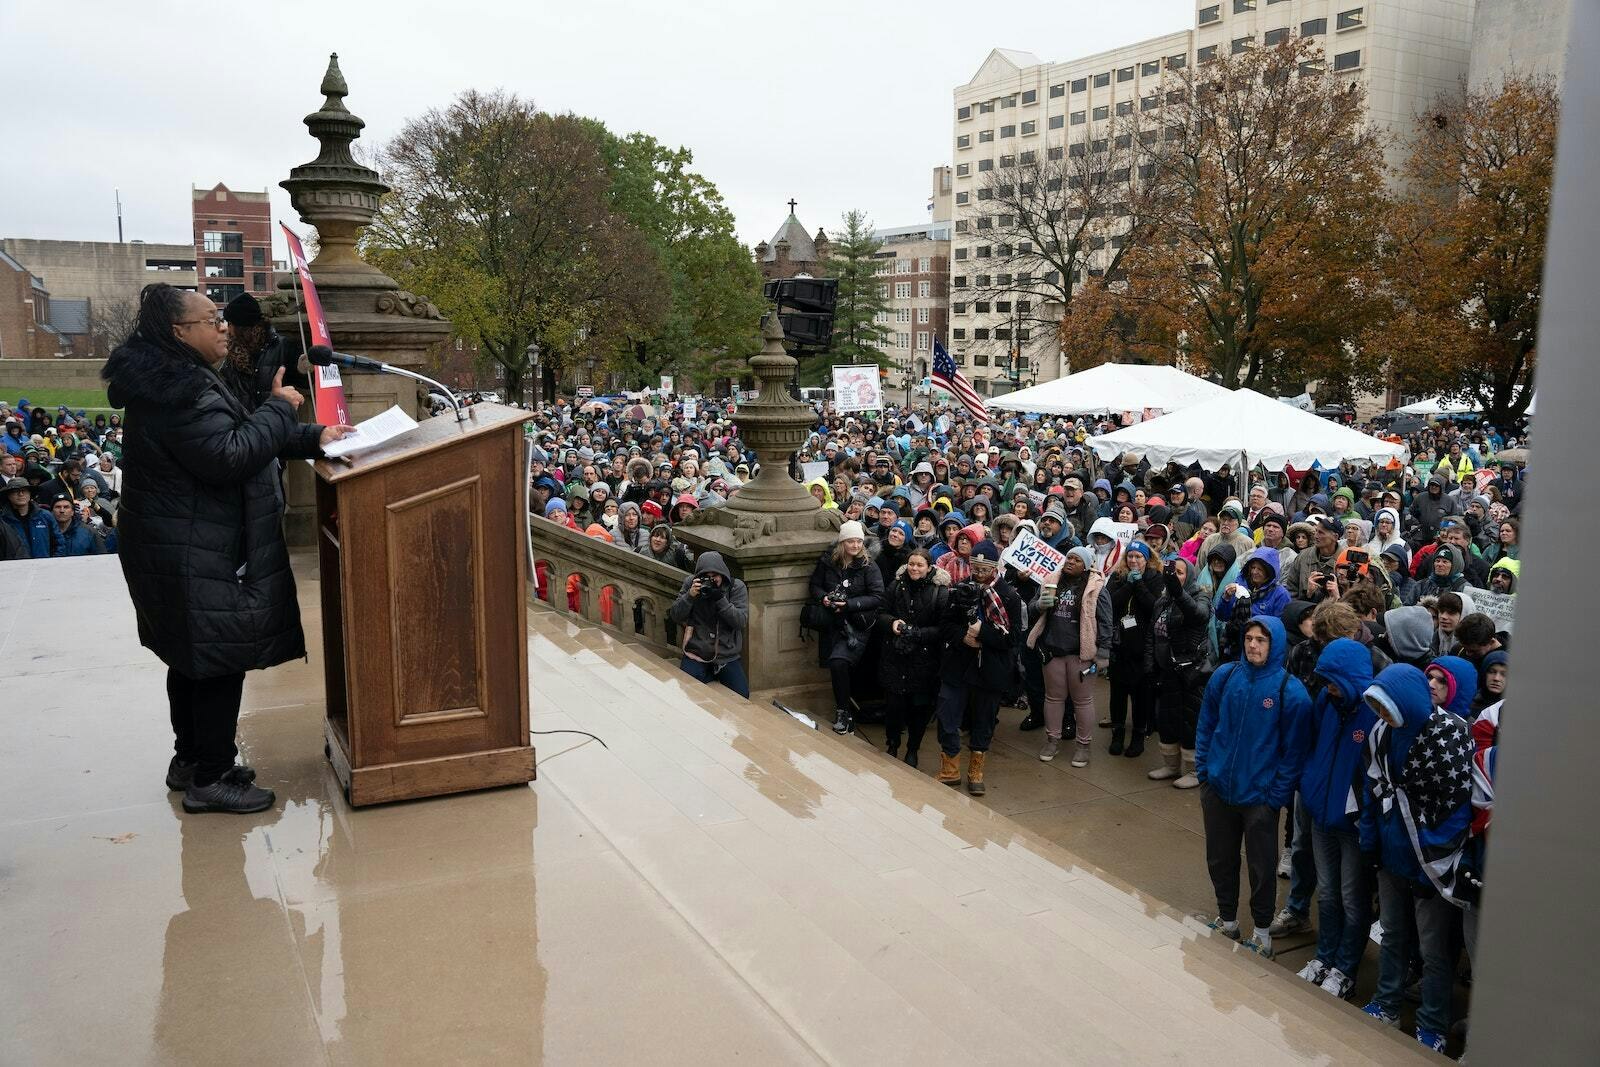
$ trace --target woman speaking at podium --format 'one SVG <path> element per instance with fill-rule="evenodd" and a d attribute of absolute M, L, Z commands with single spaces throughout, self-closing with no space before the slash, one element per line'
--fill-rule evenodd
<path fill-rule="evenodd" d="M 250 813 L 271 807 L 275 794 L 254 784 L 255 770 L 235 763 L 237 724 L 245 672 L 306 656 L 294 582 L 282 529 L 284 505 L 278 473 L 279 459 L 317 457 L 321 448 L 351 431 L 350 426 L 302 426 L 294 414 L 304 398 L 277 373 L 270 394 L 252 412 L 217 374 L 229 352 L 227 324 L 207 297 L 159 283 L 142 290 L 136 329 L 112 354 L 103 371 L 111 404 L 124 409 L 124 485 L 119 508 L 120 559 L 137 617 L 140 640 L 168 666 L 167 686 L 175 751 L 165 778 L 169 790 L 182 790 L 184 811 Z"/>

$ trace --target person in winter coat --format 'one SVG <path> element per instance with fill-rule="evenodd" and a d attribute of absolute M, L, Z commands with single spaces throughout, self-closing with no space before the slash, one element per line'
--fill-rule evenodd
<path fill-rule="evenodd" d="M 1443 708 L 1436 708 L 1424 672 L 1407 664 L 1396 664 L 1382 671 L 1365 695 L 1378 720 L 1368 737 L 1367 765 L 1358 824 L 1359 844 L 1364 857 L 1377 864 L 1382 934 L 1378 985 L 1365 1013 L 1389 1025 L 1397 1025 L 1414 935 L 1423 963 L 1421 1002 L 1416 1011 L 1416 1039 L 1427 1048 L 1442 1052 L 1449 1028 L 1455 954 L 1452 947 L 1457 872 L 1472 817 L 1472 745 L 1467 722 Z"/>
<path fill-rule="evenodd" d="M 863 659 L 870 631 L 882 606 L 885 589 L 880 569 L 869 560 L 865 545 L 865 532 L 860 522 L 849 520 L 842 524 L 834 547 L 817 559 L 809 584 L 809 605 L 814 616 L 824 622 L 818 633 L 819 665 L 829 669 L 835 706 L 834 732 L 841 734 L 853 733 L 855 708 L 851 693 L 851 672 Z"/>
<path fill-rule="evenodd" d="M 949 576 L 952 585 L 966 581 L 970 576 L 970 566 L 969 561 L 972 549 L 986 539 L 984 527 L 978 521 L 972 521 L 958 531 L 951 546 L 953 550 L 943 554 L 936 560 L 935 565 Z"/>
<path fill-rule="evenodd" d="M 667 614 L 680 628 L 680 670 L 702 682 L 716 681 L 741 696 L 749 697 L 748 677 L 742 658 L 749 615 L 747 590 L 744 582 L 732 576 L 720 552 L 706 551 L 696 560 L 694 573 L 685 579 Z"/>
<path fill-rule="evenodd" d="M 1470 661 L 1458 656 L 1446 655 L 1437 657 L 1424 671 L 1429 683 L 1430 695 L 1435 706 L 1448 711 L 1469 723 L 1473 720 L 1471 705 L 1478 689 L 1478 670 Z"/>
<path fill-rule="evenodd" d="M 1203 540 L 1197 559 L 1205 560 L 1214 548 L 1221 544 L 1228 544 L 1233 548 L 1237 558 L 1244 559 L 1257 549 L 1253 538 L 1241 528 L 1244 515 L 1243 507 L 1236 500 L 1229 500 L 1218 512 L 1219 531 Z"/>
<path fill-rule="evenodd" d="M 1054 585 L 1046 585 L 1040 604 L 1040 614 L 1027 635 L 1026 644 L 1038 651 L 1044 661 L 1046 741 L 1039 754 L 1040 761 L 1051 762 L 1059 750 L 1067 700 L 1073 703 L 1076 742 L 1072 765 L 1080 767 L 1088 765 L 1095 719 L 1092 687 L 1087 677 L 1092 669 L 1108 669 L 1114 612 L 1109 591 L 1101 574 L 1095 569 L 1093 551 L 1085 546 L 1071 549 Z"/>
<path fill-rule="evenodd" d="M 1324 647 L 1315 667 L 1316 679 L 1322 683 L 1310 711 L 1311 744 L 1299 781 L 1299 803 L 1309 816 L 1318 895 L 1317 952 L 1298 975 L 1342 1000 L 1351 993 L 1369 932 L 1371 892 L 1366 864 L 1362 860 L 1354 815 L 1350 810 L 1352 795 L 1359 796 L 1363 778 L 1366 740 L 1377 718 L 1364 697 L 1373 680 L 1369 651 L 1357 641 L 1340 637 Z"/>
<path fill-rule="evenodd" d="M 1246 618 L 1265 616 L 1280 617 L 1291 600 L 1289 591 L 1277 582 L 1280 554 L 1272 548 L 1259 548 L 1250 553 L 1239 572 L 1237 580 L 1223 587 L 1215 606 L 1216 619 L 1224 628 L 1224 637 L 1219 643 L 1219 659 L 1233 659 Z"/>
<path fill-rule="evenodd" d="M 57 497 L 50 508 L 53 521 L 51 533 L 52 540 L 51 555 L 57 557 L 69 557 L 100 554 L 104 552 L 103 543 L 91 528 L 82 522 L 75 502 L 63 495 Z"/>
<path fill-rule="evenodd" d="M 690 570 L 693 565 L 689 552 L 681 542 L 677 541 L 669 524 L 661 521 L 651 529 L 649 537 L 645 545 L 637 550 L 639 554 L 682 570 Z"/>
<path fill-rule="evenodd" d="M 644 526 L 642 512 L 638 504 L 625 500 L 618 508 L 617 527 L 612 531 L 615 541 L 618 545 L 636 553 L 640 552 L 648 546 L 649 532 Z"/>
<path fill-rule="evenodd" d="M 1157 781 L 1172 780 L 1176 788 L 1189 789 L 1200 785 L 1195 772 L 1194 743 L 1199 711 L 1208 677 L 1208 640 L 1210 602 L 1199 590 L 1196 569 L 1183 559 L 1169 560 L 1157 577 L 1163 587 L 1152 611 L 1151 637 L 1147 645 L 1146 669 L 1155 676 L 1157 684 L 1157 726 L 1163 765 L 1147 775 Z"/>
<path fill-rule="evenodd" d="M 1202 561 L 1198 581 L 1201 592 L 1206 596 L 1211 608 L 1212 618 L 1209 624 L 1209 658 L 1214 665 L 1228 658 L 1221 653 L 1226 622 L 1216 617 L 1226 590 L 1236 583 L 1244 561 L 1237 557 L 1232 546 L 1226 543 L 1217 545 Z"/>
<path fill-rule="evenodd" d="M 1464 563 L 1461 550 L 1452 544 L 1440 545 L 1429 565 L 1430 573 L 1416 585 L 1414 596 L 1417 600 L 1430 596 L 1436 597 L 1445 592 L 1462 592 L 1468 587 L 1464 575 Z"/>
<path fill-rule="evenodd" d="M 885 639 L 879 661 L 879 677 L 885 699 L 886 752 L 892 757 L 898 756 L 903 733 L 906 745 L 904 761 L 912 767 L 918 766 L 918 751 L 933 711 L 939 685 L 940 626 L 948 605 L 949 576 L 933 567 L 926 550 L 912 548 L 888 588 L 878 622 Z"/>
<path fill-rule="evenodd" d="M 5 483 L 5 502 L 0 505 L 0 522 L 11 529 L 17 541 L 26 548 L 27 554 L 20 558 L 48 558 L 52 555 L 53 533 L 55 523 L 51 513 L 34 502 L 32 489 L 26 478 L 12 478 Z"/>
<path fill-rule="evenodd" d="M 1341 547 L 1342 526 L 1336 520 L 1323 515 L 1309 520 L 1312 530 L 1312 544 L 1298 555 L 1280 574 L 1280 580 L 1294 598 L 1313 599 L 1308 595 L 1311 576 L 1315 573 L 1331 573 Z"/>
<path fill-rule="evenodd" d="M 1424 494 L 1420 494 L 1412 501 L 1411 510 L 1423 532 L 1424 537 L 1431 540 L 1438 532 L 1441 520 L 1447 516 L 1460 514 L 1459 502 L 1448 494 L 1450 480 L 1443 471 L 1437 470 L 1430 475 Z"/>
<path fill-rule="evenodd" d="M 914 546 L 911 544 L 912 528 L 905 520 L 897 520 L 882 538 L 873 540 L 868 555 L 879 569 L 886 590 L 908 560 Z"/>
<path fill-rule="evenodd" d="M 1146 669 L 1155 604 L 1161 593 L 1159 566 L 1152 563 L 1150 548 L 1141 541 L 1131 542 L 1122 564 L 1105 585 L 1111 599 L 1110 686 L 1110 716 L 1113 732 L 1108 754 L 1136 758 L 1144 752 L 1144 740 L 1154 720 L 1155 674 Z M 1132 721 L 1127 721 L 1130 702 L 1132 706 Z"/>
<path fill-rule="evenodd" d="M 942 765 L 935 780 L 954 787 L 961 781 L 959 757 L 963 722 L 969 723 L 968 742 L 967 791 L 974 796 L 985 794 L 984 767 L 998 717 L 999 701 L 1013 687 L 1025 620 L 1020 597 L 1000 573 L 998 549 L 991 541 L 982 541 L 972 550 L 972 580 L 953 587 L 940 627 L 940 686 L 935 705 Z"/>
<path fill-rule="evenodd" d="M 253 412 L 269 399 L 279 370 L 284 370 L 282 381 L 299 390 L 309 391 L 310 383 L 297 367 L 301 345 L 298 338 L 288 338 L 278 334 L 264 315 L 258 300 L 247 292 L 230 300 L 222 312 L 228 327 L 228 357 L 218 370 L 220 376 L 248 412 Z"/>
<path fill-rule="evenodd" d="M 930 549 L 930 557 L 936 565 L 945 554 L 954 552 L 957 535 L 968 523 L 964 513 L 958 509 L 953 509 L 937 522 L 938 540 Z"/>
<path fill-rule="evenodd" d="M 1375 559 L 1383 552 L 1394 546 L 1404 547 L 1405 543 L 1400 528 L 1400 514 L 1395 508 L 1385 507 L 1378 510 L 1374 522 L 1372 538 L 1368 541 L 1366 547 L 1370 556 Z"/>
<path fill-rule="evenodd" d="M 1310 702 L 1304 686 L 1284 669 L 1287 641 L 1280 619 L 1261 615 L 1247 622 L 1240 659 L 1219 666 L 1206 687 L 1196 733 L 1197 774 L 1203 786 L 1201 797 L 1208 868 L 1217 899 L 1218 917 L 1211 925 L 1232 939 L 1239 939 L 1238 908 L 1240 848 L 1243 844 L 1250 885 L 1249 908 L 1255 929 L 1247 947 L 1269 958 L 1273 952 L 1270 931 L 1276 897 L 1275 871 L 1278 859 L 1278 811 L 1290 803 L 1304 764 Z"/>
<path fill-rule="evenodd" d="M 1377 558 L 1388 578 L 1388 584 L 1395 598 L 1403 605 L 1415 604 L 1416 597 L 1416 584 L 1409 574 L 1409 549 L 1404 543 L 1392 545 L 1383 550 Z"/>
<path fill-rule="evenodd" d="M 124 408 L 126 476 L 118 510 L 121 564 L 135 610 L 141 642 L 165 663 L 176 752 L 168 769 L 167 786 L 185 790 L 183 805 L 188 812 L 260 812 L 274 803 L 273 792 L 254 786 L 254 771 L 234 766 L 238 714 L 245 673 L 306 656 L 305 642 L 282 526 L 284 503 L 279 480 L 279 458 L 316 457 L 323 447 L 351 432 L 350 426 L 300 425 L 294 415 L 303 397 L 277 379 L 269 397 L 251 414 L 216 374 L 228 354 L 227 334 L 213 304 L 203 296 L 158 283 L 142 290 L 136 329 L 112 354 L 102 371 L 112 405 Z"/>

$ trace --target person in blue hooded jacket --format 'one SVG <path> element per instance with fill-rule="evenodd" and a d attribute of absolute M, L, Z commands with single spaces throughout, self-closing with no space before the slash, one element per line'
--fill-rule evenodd
<path fill-rule="evenodd" d="M 1376 859 L 1382 928 L 1379 981 L 1365 1013 L 1389 1025 L 1397 1025 L 1413 935 L 1408 913 L 1414 915 L 1417 944 L 1423 963 L 1420 1004 L 1416 1013 L 1416 1038 L 1424 1046 L 1442 1053 L 1449 1028 L 1454 965 L 1453 936 L 1457 871 L 1472 818 L 1471 739 L 1466 721 L 1443 707 L 1436 707 L 1427 675 L 1406 663 L 1384 668 L 1364 697 L 1378 719 L 1369 736 L 1358 833 L 1362 855 Z"/>
<path fill-rule="evenodd" d="M 1243 845 L 1250 884 L 1249 905 L 1255 933 L 1246 946 L 1269 958 L 1272 954 L 1271 925 L 1276 897 L 1275 871 L 1278 859 L 1278 811 L 1290 803 L 1304 764 L 1310 701 L 1304 686 L 1284 669 L 1287 640 L 1281 621 L 1271 615 L 1253 618 L 1245 625 L 1240 660 L 1220 666 L 1207 684 L 1196 733 L 1196 774 L 1200 781 L 1208 870 L 1217 896 L 1218 917 L 1211 925 L 1227 936 L 1238 939 L 1239 848 Z"/>
<path fill-rule="evenodd" d="M 6 482 L 4 488 L 5 498 L 0 503 L 0 521 L 9 525 L 19 541 L 27 547 L 30 558 L 49 558 L 53 553 L 55 522 L 51 513 L 34 502 L 31 485 L 24 478 L 13 478 Z"/>
<path fill-rule="evenodd" d="M 1219 640 L 1219 649 L 1223 658 L 1229 658 L 1237 648 L 1245 617 L 1273 616 L 1281 618 L 1292 599 L 1289 590 L 1278 583 L 1281 556 L 1275 548 L 1259 548 L 1251 552 L 1239 569 L 1237 579 L 1219 588 L 1220 594 L 1215 603 L 1215 617 L 1224 632 Z"/>
<path fill-rule="evenodd" d="M 1423 670 L 1429 682 L 1430 693 L 1435 707 L 1449 711 L 1469 723 L 1475 718 L 1471 706 L 1478 689 L 1478 671 L 1470 661 L 1458 656 L 1450 655 L 1438 657 Z"/>
<path fill-rule="evenodd" d="M 1362 788 L 1366 742 L 1377 717 L 1363 697 L 1373 683 L 1370 652 L 1359 641 L 1338 637 L 1320 652 L 1313 675 L 1322 684 L 1310 711 L 1311 744 L 1299 783 L 1300 802 L 1311 820 L 1318 898 L 1317 953 L 1298 975 L 1343 1000 L 1353 988 L 1369 930 L 1371 888 L 1366 864 L 1362 860 L 1355 817 Z"/>
<path fill-rule="evenodd" d="M 953 543 L 957 532 L 969 523 L 962 509 L 953 509 L 937 523 L 938 539 L 929 550 L 931 560 L 935 562 L 942 556 L 954 550 Z"/>

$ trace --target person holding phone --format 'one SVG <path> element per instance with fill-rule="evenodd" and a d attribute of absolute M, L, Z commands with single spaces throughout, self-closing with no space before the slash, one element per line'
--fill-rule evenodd
<path fill-rule="evenodd" d="M 707 683 L 715 681 L 743 697 L 749 696 L 748 679 L 742 657 L 749 612 L 746 583 L 733 577 L 720 553 L 708 551 L 697 557 L 694 574 L 684 579 L 678 596 L 669 609 L 669 616 L 681 629 L 681 669 L 690 676 Z"/>

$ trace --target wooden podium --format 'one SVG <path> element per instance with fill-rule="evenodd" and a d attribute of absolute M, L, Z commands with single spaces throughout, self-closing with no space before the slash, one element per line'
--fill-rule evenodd
<path fill-rule="evenodd" d="M 478 404 L 461 423 L 451 413 L 425 420 L 414 430 L 348 460 L 317 460 L 315 470 L 327 708 L 325 749 L 352 807 L 533 781 L 536 755 L 529 742 L 524 446 L 522 425 L 527 413 L 497 404 Z"/>

